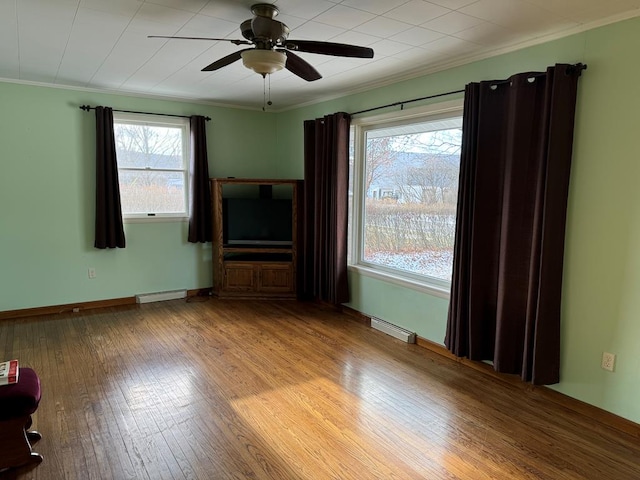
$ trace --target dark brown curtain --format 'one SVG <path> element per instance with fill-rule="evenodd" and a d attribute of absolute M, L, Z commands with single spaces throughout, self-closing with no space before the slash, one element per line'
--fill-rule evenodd
<path fill-rule="evenodd" d="M 113 123 L 113 112 L 111 108 L 99 106 L 95 108 L 96 122 L 96 203 L 95 226 L 95 248 L 104 249 L 109 248 L 125 248 L 125 239 L 122 216 Z"/>
<path fill-rule="evenodd" d="M 206 119 L 202 116 L 190 116 L 191 142 L 190 171 L 191 206 L 190 211 L 188 239 L 190 243 L 207 242 L 212 241 L 212 223 L 211 200 L 206 137 Z"/>
<path fill-rule="evenodd" d="M 302 247 L 302 282 L 301 289 L 303 298 L 323 301 L 338 305 L 349 300 L 347 272 L 348 172 L 349 138 L 350 116 L 345 113 L 337 113 L 323 118 L 304 122 L 304 226 Z"/>
<path fill-rule="evenodd" d="M 470 84 L 466 86 L 457 221 L 452 286 L 445 344 L 455 355 L 476 360 L 491 360 L 497 372 L 520 374 L 523 380 L 537 384 L 550 384 L 559 382 L 560 340 L 560 311 L 566 211 L 572 150 L 577 81 L 583 66 L 557 65 L 544 72 L 518 74 L 505 81 L 489 81 Z"/>

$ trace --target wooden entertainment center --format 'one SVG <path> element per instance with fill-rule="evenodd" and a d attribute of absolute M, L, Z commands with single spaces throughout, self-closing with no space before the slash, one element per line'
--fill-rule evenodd
<path fill-rule="evenodd" d="M 211 178 L 213 226 L 212 255 L 213 271 L 213 294 L 220 298 L 296 298 L 299 229 L 298 212 L 301 212 L 302 180 Z M 268 221 L 278 225 L 263 237 L 246 231 L 252 228 L 247 224 L 255 214 L 260 215 L 254 223 L 265 223 L 262 230 L 269 230 Z M 259 212 L 248 212 L 243 216 L 237 208 L 234 219 L 232 207 L 234 201 L 239 204 L 256 201 L 256 205 L 263 209 Z M 291 215 L 290 224 L 282 219 L 281 210 L 269 214 L 270 203 L 287 207 L 286 216 Z M 234 222 L 239 223 L 244 220 L 245 225 L 238 225 L 248 237 L 229 238 L 233 233 Z M 277 218 L 269 219 L 270 215 Z"/>

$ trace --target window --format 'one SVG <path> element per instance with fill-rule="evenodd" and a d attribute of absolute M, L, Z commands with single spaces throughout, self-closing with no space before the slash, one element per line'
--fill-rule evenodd
<path fill-rule="evenodd" d="M 363 273 L 386 278 L 407 285 L 448 294 L 451 282 L 462 130 L 462 101 L 443 103 L 420 110 L 404 111 L 373 118 L 353 120 L 352 137 L 350 228 L 350 264 Z"/>
<path fill-rule="evenodd" d="M 165 119 L 155 116 L 135 114 L 114 114 L 114 129 L 122 209 L 124 219 L 147 218 L 188 218 L 188 175 L 189 141 L 189 119 L 176 117 Z"/>

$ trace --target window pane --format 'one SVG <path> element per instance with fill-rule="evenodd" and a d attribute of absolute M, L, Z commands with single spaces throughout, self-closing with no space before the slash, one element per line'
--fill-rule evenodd
<path fill-rule="evenodd" d="M 139 171 L 119 170 L 119 181 L 123 214 L 172 213 L 181 213 L 187 211 L 185 195 L 185 173 L 179 172 Z"/>
<path fill-rule="evenodd" d="M 188 210 L 187 160 L 185 156 L 189 146 L 188 127 L 188 120 L 178 119 L 156 121 L 157 117 L 150 117 L 140 114 L 123 114 L 114 120 L 114 129 L 120 186 L 122 210 L 123 215 L 135 215 L 162 214 L 174 217 L 186 217 Z"/>
<path fill-rule="evenodd" d="M 364 186 L 365 191 L 363 249 L 363 260 L 369 263 L 393 269 L 450 281 L 452 270 L 452 257 L 455 229 L 459 160 L 462 133 L 460 117 L 422 123 L 381 128 L 366 131 Z"/>
<path fill-rule="evenodd" d="M 114 128 L 117 157 L 119 168 L 142 168 L 165 169 L 183 169 L 182 129 L 175 127 L 156 126 L 132 124 L 121 124 L 115 123 Z"/>

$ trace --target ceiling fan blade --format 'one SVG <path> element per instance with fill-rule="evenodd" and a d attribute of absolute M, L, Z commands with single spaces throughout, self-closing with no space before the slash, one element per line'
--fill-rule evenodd
<path fill-rule="evenodd" d="M 244 40 L 240 40 L 220 38 L 200 37 L 193 37 L 171 36 L 150 35 L 146 38 L 153 38 L 176 39 L 197 40 L 220 41 L 225 41 L 230 42 L 236 45 L 251 45 L 252 43 L 248 41 Z"/>
<path fill-rule="evenodd" d="M 226 66 L 240 59 L 242 52 L 253 49 L 243 49 L 232 53 L 218 60 L 203 68 L 202 71 L 214 71 L 221 68 Z"/>
<path fill-rule="evenodd" d="M 287 40 L 285 46 L 289 50 L 319 54 L 347 57 L 366 58 L 373 58 L 375 52 L 371 48 L 345 44 L 319 41 L 297 40 Z"/>
<path fill-rule="evenodd" d="M 303 59 L 290 51 L 286 51 L 287 59 L 285 68 L 294 74 L 307 81 L 314 81 L 322 78 L 321 74 L 316 69 Z"/>

